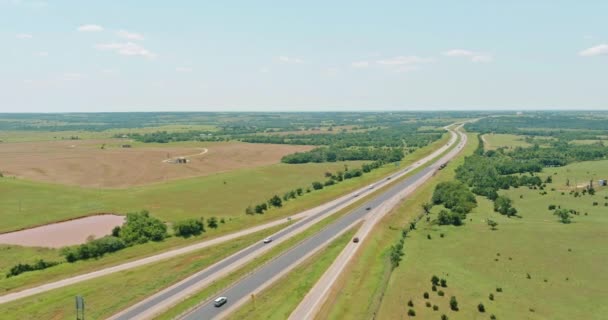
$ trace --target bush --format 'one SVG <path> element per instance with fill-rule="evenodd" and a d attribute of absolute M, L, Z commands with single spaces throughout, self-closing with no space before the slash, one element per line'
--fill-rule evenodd
<path fill-rule="evenodd" d="M 556 209 L 556 205 L 552 204 L 548 206 L 548 210 L 555 210 Z"/>
<path fill-rule="evenodd" d="M 430 308 L 431 306 L 431 304 L 428 300 L 425 304 L 427 308 Z"/>
<path fill-rule="evenodd" d="M 443 288 L 447 287 L 447 282 L 443 277 L 440 281 L 441 287 L 445 287 Z"/>
<path fill-rule="evenodd" d="M 204 225 L 202 221 L 198 219 L 189 219 L 185 220 L 179 221 L 173 225 L 174 235 L 182 237 L 187 238 L 194 235 L 199 235 L 206 230 L 204 230 Z"/>
<path fill-rule="evenodd" d="M 441 290 L 439 290 L 438 293 L 439 296 L 444 296 L 444 292 Z"/>
<path fill-rule="evenodd" d="M 442 313 L 441 320 L 447 320 L 450 319 L 446 316 L 448 315 L 443 314 Z"/>
<path fill-rule="evenodd" d="M 428 292 L 424 292 L 423 296 L 425 300 L 426 299 L 429 299 L 429 293 Z"/>
<path fill-rule="evenodd" d="M 415 311 L 413 309 L 409 309 L 407 314 L 409 315 L 407 316 L 414 317 L 416 315 Z"/>
<path fill-rule="evenodd" d="M 489 300 L 493 301 L 494 300 L 494 296 L 493 293 L 490 293 L 489 296 Z"/>
<path fill-rule="evenodd" d="M 431 282 L 434 286 L 439 285 L 440 279 L 435 275 L 433 275 L 431 279 Z"/>
<path fill-rule="evenodd" d="M 323 184 L 319 183 L 321 182 L 314 182 L 313 181 L 312 186 L 314 190 L 318 190 L 323 189 Z"/>
<path fill-rule="evenodd" d="M 84 244 L 78 246 L 62 248 L 62 253 L 68 262 L 74 262 L 78 260 L 83 260 L 100 257 L 107 253 L 118 251 L 126 247 L 127 245 L 123 239 L 112 236 L 106 236 L 99 239 L 92 240 Z"/>
<path fill-rule="evenodd" d="M 495 315 L 493 313 L 490 317 L 491 320 L 496 320 L 497 319 Z"/>
<path fill-rule="evenodd" d="M 281 198 L 277 195 L 275 195 L 268 201 L 269 205 L 279 208 L 282 207 L 282 202 Z"/>
<path fill-rule="evenodd" d="M 414 305 L 412 300 L 410 299 L 407 304 L 409 307 L 413 307 Z"/>
<path fill-rule="evenodd" d="M 120 237 L 128 247 L 129 245 L 145 243 L 149 241 L 159 241 L 163 240 L 168 236 L 167 231 L 167 226 L 160 220 L 150 216 L 148 211 L 143 210 L 139 213 L 128 213 L 125 224 L 122 227 L 120 231 Z"/>
<path fill-rule="evenodd" d="M 458 304 L 457 300 L 455 296 L 451 296 L 449 304 L 450 304 L 450 309 L 454 311 L 458 311 Z"/>
<path fill-rule="evenodd" d="M 46 261 L 42 259 L 31 265 L 29 264 L 23 264 L 19 263 L 11 268 L 9 272 L 6 275 L 6 279 L 23 273 L 32 271 L 41 270 L 57 265 L 60 262 L 50 261 Z"/>
<path fill-rule="evenodd" d="M 481 303 L 479 303 L 477 307 L 479 312 L 484 313 L 485 311 L 485 306 Z"/>
<path fill-rule="evenodd" d="M 259 214 L 263 214 L 268 208 L 267 204 L 265 203 L 261 203 L 263 204 L 256 205 L 255 210 L 254 208 L 255 213 Z"/>
<path fill-rule="evenodd" d="M 437 290 L 437 289 L 436 285 L 432 285 L 432 291 L 436 292 Z"/>
<path fill-rule="evenodd" d="M 496 290 L 498 292 L 503 292 L 502 288 L 501 287 L 497 287 Z"/>
<path fill-rule="evenodd" d="M 434 311 L 438 311 L 439 307 L 437 305 L 433 305 L 433 307 L 432 307 Z"/>
<path fill-rule="evenodd" d="M 214 229 L 218 228 L 218 222 L 216 217 L 209 217 L 211 218 L 207 219 L 207 226 L 210 228 Z"/>

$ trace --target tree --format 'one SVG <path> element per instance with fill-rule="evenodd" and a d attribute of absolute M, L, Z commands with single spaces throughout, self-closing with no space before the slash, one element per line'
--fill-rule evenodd
<path fill-rule="evenodd" d="M 112 236 L 116 237 L 120 237 L 120 235 L 121 227 L 119 226 L 115 226 L 112 230 Z"/>
<path fill-rule="evenodd" d="M 486 312 L 485 311 L 485 305 L 484 307 L 483 303 L 479 303 L 478 306 L 478 311 L 482 313 Z"/>
<path fill-rule="evenodd" d="M 167 226 L 160 220 L 150 216 L 148 211 L 145 210 L 138 213 L 128 213 L 127 216 L 126 221 L 123 225 L 120 231 L 120 236 L 128 246 L 135 244 L 145 243 L 149 241 L 160 241 L 168 236 L 167 230 Z"/>
<path fill-rule="evenodd" d="M 272 206 L 277 207 L 277 208 L 282 207 L 282 202 L 281 198 L 277 195 L 275 195 L 269 200 L 269 204 Z"/>
<path fill-rule="evenodd" d="M 431 282 L 434 286 L 438 286 L 439 285 L 440 279 L 435 275 L 433 275 L 431 279 Z"/>
<path fill-rule="evenodd" d="M 413 309 L 409 309 L 408 312 L 408 316 L 413 317 L 416 315 L 415 311 Z"/>
<path fill-rule="evenodd" d="M 202 221 L 198 219 L 188 219 L 180 221 L 173 224 L 174 234 L 182 237 L 187 238 L 194 235 L 200 235 L 204 230 L 204 225 Z"/>
<path fill-rule="evenodd" d="M 458 304 L 457 300 L 455 296 L 452 296 L 449 302 L 451 310 L 456 311 L 458 311 Z"/>
<path fill-rule="evenodd" d="M 496 221 L 489 219 L 487 219 L 487 225 L 490 226 L 491 230 L 496 230 L 496 228 L 498 224 Z"/>
<path fill-rule="evenodd" d="M 248 215 L 253 215 L 255 213 L 254 208 L 250 205 L 246 208 L 245 213 Z"/>
<path fill-rule="evenodd" d="M 207 219 L 207 223 L 208 227 L 214 229 L 218 228 L 218 222 L 216 217 L 209 217 L 211 218 Z"/>
<path fill-rule="evenodd" d="M 446 279 L 442 278 L 440 281 L 440 282 L 441 287 L 445 287 L 443 288 L 447 287 L 447 283 Z"/>
<path fill-rule="evenodd" d="M 261 203 L 263 204 L 256 205 L 255 209 L 255 213 L 259 214 L 263 214 L 267 209 L 268 208 L 266 203 Z"/>
<path fill-rule="evenodd" d="M 516 209 L 512 207 L 512 201 L 509 197 L 500 195 L 502 196 L 498 196 L 494 202 L 494 211 L 504 215 L 511 216 L 513 216 L 517 214 L 517 210 Z"/>
<path fill-rule="evenodd" d="M 570 209 L 558 209 L 554 211 L 554 215 L 558 217 L 559 218 L 561 223 L 565 224 L 569 224 L 571 221 Z"/>

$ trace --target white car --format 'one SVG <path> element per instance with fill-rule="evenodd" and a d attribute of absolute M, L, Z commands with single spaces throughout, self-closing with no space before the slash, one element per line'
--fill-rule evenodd
<path fill-rule="evenodd" d="M 268 243 L 272 242 L 272 238 L 268 237 L 267 239 L 266 237 L 263 241 L 263 243 Z"/>
<path fill-rule="evenodd" d="M 220 297 L 214 300 L 214 306 L 216 307 L 220 307 L 226 303 L 227 302 L 227 298 L 225 297 Z"/>

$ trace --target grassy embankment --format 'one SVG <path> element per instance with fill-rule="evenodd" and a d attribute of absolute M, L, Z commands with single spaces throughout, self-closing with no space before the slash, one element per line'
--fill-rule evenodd
<path fill-rule="evenodd" d="M 421 213 L 421 204 L 428 201 L 437 183 L 450 180 L 453 176 L 453 170 L 464 160 L 464 155 L 471 154 L 477 146 L 477 139 L 475 135 L 469 133 L 467 145 L 462 153 L 428 182 L 422 186 L 413 194 L 402 202 L 402 205 L 388 214 L 375 226 L 368 239 L 361 243 L 362 247 L 355 257 L 354 262 L 348 265 L 342 276 L 338 280 L 335 290 L 331 292 L 330 296 L 319 313 L 318 318 L 345 319 L 368 319 L 373 317 L 379 307 L 390 277 L 391 269 L 388 257 L 389 247 L 397 241 L 401 234 L 401 229 L 407 226 L 411 220 Z M 410 254 L 406 250 L 406 257 Z"/>
<path fill-rule="evenodd" d="M 532 145 L 524 140 L 524 136 L 515 135 L 511 134 L 484 134 L 485 148 L 487 150 L 493 150 L 497 149 L 501 147 L 513 148 L 518 147 L 528 147 Z"/>

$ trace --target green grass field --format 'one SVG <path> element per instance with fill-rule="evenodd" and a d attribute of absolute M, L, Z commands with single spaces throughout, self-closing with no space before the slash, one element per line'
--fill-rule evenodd
<path fill-rule="evenodd" d="M 485 134 L 484 137 L 485 142 L 485 146 L 484 146 L 486 150 L 493 150 L 497 149 L 501 147 L 513 148 L 518 147 L 527 147 L 532 146 L 525 141 L 523 136 L 510 134 Z"/>
<path fill-rule="evenodd" d="M 548 189 L 556 188 L 542 196 L 539 191 L 526 188 L 513 189 L 503 193 L 511 197 L 523 218 L 507 218 L 494 212 L 490 201 L 478 197 L 479 206 L 469 215 L 465 225 L 461 227 L 431 225 L 420 222 L 417 232 L 411 232 L 405 243 L 405 260 L 392 274 L 378 314 L 378 319 L 395 319 L 406 318 L 407 300 L 412 299 L 417 317 L 424 319 L 439 319 L 444 312 L 451 319 L 488 319 L 492 313 L 499 319 L 603 319 L 607 313 L 608 279 L 604 269 L 608 264 L 608 208 L 603 205 L 608 195 L 608 189 L 602 187 L 595 196 L 572 197 L 567 191 L 564 196 L 559 189 L 568 175 L 584 181 L 592 173 L 608 175 L 608 160 L 575 164 L 560 168 L 547 169 L 541 176 L 554 175 L 554 183 L 548 185 Z M 574 217 L 572 224 L 561 224 L 548 208 L 549 204 L 579 210 L 582 215 Z M 448 288 L 438 288 L 445 292 L 444 298 L 432 291 L 430 280 L 432 274 L 447 279 Z M 456 296 L 460 307 L 459 311 L 450 311 L 448 303 L 450 296 Z M 486 223 L 487 217 L 498 222 L 498 230 L 492 232 Z M 438 312 L 426 307 L 426 300 L 439 307 Z M 484 304 L 486 312 L 481 314 L 477 309 L 479 302 Z M 423 299 L 423 292 L 429 292 L 431 298 Z M 489 293 L 494 294 L 494 302 L 489 299 Z M 496 292 L 499 286 L 503 292 Z M 595 200 L 599 206 L 592 205 Z"/>
<path fill-rule="evenodd" d="M 318 319 L 369 319 L 373 317 L 380 305 L 390 277 L 390 263 L 388 257 L 388 250 L 399 238 L 403 227 L 407 225 L 410 220 L 422 212 L 421 204 L 429 199 L 436 184 L 442 181 L 450 180 L 453 176 L 453 170 L 463 162 L 464 155 L 472 153 L 477 145 L 476 135 L 469 134 L 468 144 L 462 154 L 450 162 L 450 165 L 440 172 L 431 180 L 418 189 L 414 194 L 403 201 L 401 206 L 394 210 L 381 220 L 374 228 L 368 239 L 361 243 L 362 247 L 355 257 L 354 263 L 350 263 L 337 282 L 337 287 L 330 296 L 317 316 Z"/>

